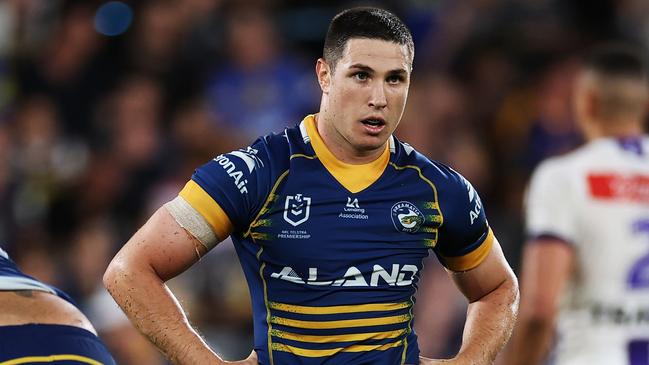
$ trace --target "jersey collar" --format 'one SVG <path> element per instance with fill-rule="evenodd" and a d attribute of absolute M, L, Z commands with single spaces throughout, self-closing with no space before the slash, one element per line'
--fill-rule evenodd
<path fill-rule="evenodd" d="M 311 143 L 316 155 L 323 165 L 336 180 L 348 190 L 353 193 L 357 193 L 367 188 L 379 179 L 388 164 L 390 157 L 390 152 L 394 147 L 393 137 L 390 135 L 390 143 L 387 144 L 383 153 L 374 161 L 364 164 L 350 164 L 343 162 L 336 158 L 326 146 L 317 130 L 314 115 L 307 115 L 300 125 L 300 130 L 305 143 Z"/>

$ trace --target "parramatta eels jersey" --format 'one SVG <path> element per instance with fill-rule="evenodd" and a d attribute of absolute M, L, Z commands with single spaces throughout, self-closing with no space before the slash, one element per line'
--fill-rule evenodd
<path fill-rule="evenodd" d="M 558 340 L 555 352 L 555 364 L 597 364 L 644 365 L 649 364 L 649 138 L 643 136 L 630 138 L 603 138 L 597 139 L 568 154 L 550 159 L 541 164 L 532 177 L 527 200 L 527 231 L 532 238 L 547 236 L 562 240 L 573 248 L 575 265 L 570 282 L 561 299 L 558 322 Z"/>
<path fill-rule="evenodd" d="M 247 280 L 252 299 L 254 322 L 254 346 L 261 364 L 419 364 L 419 353 L 412 312 L 422 262 L 431 248 L 449 270 L 464 271 L 474 268 L 487 256 L 494 238 L 488 226 L 480 199 L 474 189 L 461 175 L 440 163 L 432 162 L 392 136 L 384 153 L 374 162 L 364 165 L 349 165 L 337 160 L 327 148 L 318 134 L 315 119 L 312 115 L 306 117 L 298 126 L 257 140 L 252 146 L 217 157 L 197 170 L 179 195 L 194 208 L 220 238 L 231 234 Z"/>
<path fill-rule="evenodd" d="M 67 294 L 56 288 L 43 283 L 40 281 L 22 272 L 11 259 L 7 253 L 0 247 L 0 291 L 9 291 L 32 290 L 47 292 L 58 296 L 71 303 L 77 305 L 74 302 Z"/>

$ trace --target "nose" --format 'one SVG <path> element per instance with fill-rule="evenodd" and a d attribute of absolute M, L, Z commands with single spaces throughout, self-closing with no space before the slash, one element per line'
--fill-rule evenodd
<path fill-rule="evenodd" d="M 370 98 L 368 104 L 372 108 L 381 109 L 387 106 L 387 101 L 385 89 L 383 83 L 376 83 L 372 86 Z"/>

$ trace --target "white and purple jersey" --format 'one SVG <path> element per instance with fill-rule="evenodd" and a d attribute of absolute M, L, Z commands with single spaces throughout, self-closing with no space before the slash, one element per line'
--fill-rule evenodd
<path fill-rule="evenodd" d="M 557 364 L 614 364 L 649 365 L 649 137 L 643 136 L 634 138 L 604 138 L 595 140 L 569 154 L 547 160 L 538 167 L 531 180 L 526 205 L 527 233 L 532 238 L 550 237 L 560 239 L 574 249 L 575 265 L 574 272 L 561 300 L 558 324 L 558 340 L 555 357 Z"/>

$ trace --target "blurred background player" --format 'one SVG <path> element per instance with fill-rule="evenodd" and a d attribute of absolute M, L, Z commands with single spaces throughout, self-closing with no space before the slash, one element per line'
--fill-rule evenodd
<path fill-rule="evenodd" d="M 549 159 L 540 165 L 531 179 L 526 205 L 527 231 L 530 238 L 524 252 L 521 283 L 522 298 L 520 316 L 504 362 L 508 365 L 541 364 L 555 345 L 554 362 L 560 365 L 603 364 L 649 365 L 649 140 L 642 130 L 647 111 L 648 94 L 646 61 L 640 49 L 615 44 L 600 47 L 584 60 L 576 81 L 574 102 L 577 120 L 587 142 L 584 146 L 566 155 Z"/>
<path fill-rule="evenodd" d="M 86 317 L 75 305 L 69 296 L 56 288 L 47 285 L 21 272 L 3 249 L 0 250 L 0 364 L 21 364 L 32 363 L 114 365 L 115 362 L 105 346 L 97 336 L 95 329 Z"/>

